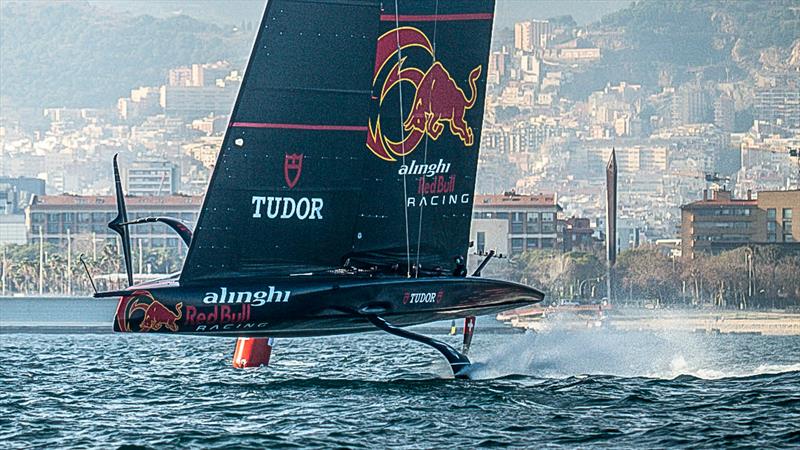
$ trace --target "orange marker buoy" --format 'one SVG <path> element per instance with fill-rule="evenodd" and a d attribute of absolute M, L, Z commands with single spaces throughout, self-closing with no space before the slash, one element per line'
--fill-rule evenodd
<path fill-rule="evenodd" d="M 274 338 L 248 338 L 240 337 L 237 340 L 233 361 L 233 366 L 236 368 L 256 367 L 269 364 L 272 348 L 274 342 Z"/>

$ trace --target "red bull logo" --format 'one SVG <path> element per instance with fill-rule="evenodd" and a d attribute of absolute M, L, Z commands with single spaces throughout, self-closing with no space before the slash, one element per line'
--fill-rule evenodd
<path fill-rule="evenodd" d="M 182 318 L 182 303 L 176 303 L 174 311 L 155 299 L 149 291 L 135 291 L 132 295 L 122 298 L 117 312 L 117 331 L 135 331 L 144 332 L 159 331 L 163 329 L 175 332 L 179 329 L 177 321 Z M 131 325 L 138 322 L 137 330 Z M 143 315 L 140 321 L 137 317 L 140 313 Z"/>
<path fill-rule="evenodd" d="M 399 27 L 384 34 L 378 39 L 373 82 L 373 87 L 377 84 L 379 74 L 393 56 L 397 60 L 390 70 L 382 86 L 378 100 L 380 106 L 390 90 L 402 83 L 408 83 L 414 87 L 414 96 L 411 109 L 403 122 L 404 135 L 396 142 L 383 134 L 380 113 L 373 124 L 370 118 L 366 147 L 374 154 L 385 161 L 396 161 L 397 157 L 405 156 L 413 152 L 426 136 L 434 140 L 441 136 L 447 125 L 451 133 L 459 138 L 466 147 L 474 145 L 474 132 L 465 119 L 465 113 L 474 106 L 477 98 L 477 90 L 476 83 L 482 72 L 480 64 L 469 73 L 468 82 L 471 94 L 468 97 L 442 63 L 435 60 L 426 71 L 413 67 L 403 67 L 407 57 L 397 58 L 395 55 L 405 49 L 414 47 L 422 49 L 434 57 L 433 47 L 425 34 L 418 29 L 411 27 Z"/>
<path fill-rule="evenodd" d="M 403 126 L 406 131 L 426 133 L 435 140 L 439 137 L 444 129 L 443 121 L 449 123 L 451 133 L 458 136 L 467 147 L 474 144 L 473 130 L 466 124 L 464 116 L 466 111 L 474 106 L 476 96 L 476 87 L 475 83 L 481 73 L 481 66 L 474 67 L 469 76 L 469 82 L 471 90 L 471 95 L 469 100 L 444 67 L 437 60 L 425 74 L 416 91 L 412 110 Z"/>

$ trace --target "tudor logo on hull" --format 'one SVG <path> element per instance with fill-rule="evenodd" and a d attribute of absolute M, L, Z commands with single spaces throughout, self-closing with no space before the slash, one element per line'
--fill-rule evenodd
<path fill-rule="evenodd" d="M 439 291 L 437 292 L 404 292 L 403 303 L 404 304 L 437 303 L 439 303 L 443 299 L 444 291 Z"/>

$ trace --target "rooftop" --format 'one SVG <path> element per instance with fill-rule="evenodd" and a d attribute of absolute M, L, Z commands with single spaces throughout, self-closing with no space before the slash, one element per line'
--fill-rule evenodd
<path fill-rule="evenodd" d="M 88 206 L 106 209 L 109 208 L 116 209 L 116 202 L 114 196 L 85 196 L 77 195 L 64 194 L 60 195 L 54 195 L 34 196 L 30 206 L 41 207 Z M 164 206 L 168 207 L 175 206 L 195 206 L 198 208 L 202 205 L 203 197 L 199 196 L 172 195 L 168 196 L 137 196 L 125 197 L 125 202 L 128 207 L 154 207 Z"/>
<path fill-rule="evenodd" d="M 718 200 L 707 199 L 709 200 L 699 200 L 682 206 L 683 209 L 697 208 L 721 206 L 757 206 L 757 200 L 732 199 L 722 200 L 716 199 Z"/>
<path fill-rule="evenodd" d="M 514 207 L 537 206 L 543 207 L 548 206 L 554 206 L 560 208 L 557 202 L 557 195 L 553 193 L 523 194 L 519 194 L 512 192 L 507 192 L 503 194 L 492 194 L 486 195 L 480 194 L 475 196 L 475 201 L 474 206 L 477 208 L 489 206 L 496 207 Z"/>
<path fill-rule="evenodd" d="M 738 199 L 732 198 L 731 192 L 726 190 L 712 190 L 710 198 L 708 195 L 708 191 L 704 191 L 703 196 L 704 196 L 703 200 L 699 200 L 682 206 L 681 209 L 711 208 L 721 206 L 750 206 L 757 207 L 757 200 L 750 198 L 750 195 L 748 191 L 748 199 Z"/>

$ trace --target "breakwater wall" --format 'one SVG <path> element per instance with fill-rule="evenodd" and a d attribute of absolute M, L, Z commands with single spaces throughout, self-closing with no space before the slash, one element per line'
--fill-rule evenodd
<path fill-rule="evenodd" d="M 0 334 L 7 333 L 32 332 L 43 333 L 64 333 L 111 332 L 113 320 L 118 300 L 114 298 L 97 299 L 84 297 L 0 297 Z"/>

